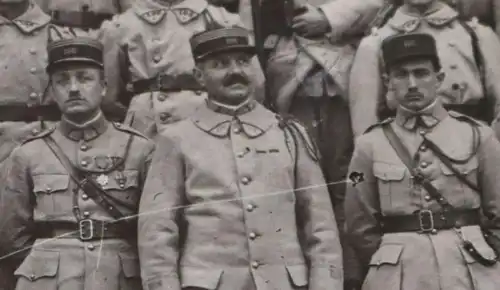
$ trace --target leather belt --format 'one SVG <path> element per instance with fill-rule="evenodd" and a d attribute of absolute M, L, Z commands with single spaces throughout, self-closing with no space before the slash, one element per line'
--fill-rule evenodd
<path fill-rule="evenodd" d="M 41 105 L 28 106 L 25 104 L 14 104 L 10 105 L 0 105 L 0 122 L 6 122 L 10 121 L 15 122 L 34 122 L 39 120 L 39 118 L 46 121 L 59 121 L 61 118 L 61 113 L 59 108 L 57 104 Z"/>
<path fill-rule="evenodd" d="M 421 210 L 412 215 L 406 215 L 384 216 L 381 218 L 382 232 L 385 233 L 411 232 L 428 233 L 435 233 L 440 230 L 463 227 L 463 226 L 480 225 L 480 218 L 478 210 L 462 210 L 434 212 L 427 210 Z"/>
<path fill-rule="evenodd" d="M 42 239 L 49 239 L 53 238 L 62 239 L 78 239 L 82 241 L 87 241 L 105 239 L 136 239 L 136 233 L 135 229 L 129 228 L 122 223 L 118 222 L 114 223 L 90 219 L 82 219 L 78 223 L 72 222 L 38 222 L 35 224 L 36 232 L 36 237 Z"/>
<path fill-rule="evenodd" d="M 147 92 L 161 91 L 166 92 L 176 92 L 184 90 L 193 91 L 204 91 L 204 87 L 198 83 L 196 79 L 191 75 L 185 74 L 176 76 L 166 75 L 162 75 L 149 79 L 145 79 L 136 81 L 132 83 L 133 89 L 134 94 L 141 94 Z"/>
<path fill-rule="evenodd" d="M 54 10 L 49 12 L 52 17 L 51 23 L 57 25 L 71 27 L 86 29 L 99 29 L 104 21 L 112 19 L 113 14 L 109 13 L 100 13 L 89 11 L 64 11 Z"/>

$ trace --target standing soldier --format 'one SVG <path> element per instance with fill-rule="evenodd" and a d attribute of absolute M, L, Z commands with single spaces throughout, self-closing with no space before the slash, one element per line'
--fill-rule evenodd
<path fill-rule="evenodd" d="M 192 49 L 197 63 L 195 76 L 208 90 L 208 100 L 189 118 L 175 124 L 158 136 L 158 145 L 141 198 L 139 224 L 139 250 L 144 288 L 150 290 L 199 290 L 212 289 L 225 290 L 306 289 L 313 290 L 342 289 L 342 257 L 335 220 L 313 144 L 302 126 L 294 121 L 282 120 L 254 100 L 250 95 L 251 58 L 254 48 L 249 43 L 249 32 L 240 28 L 226 28 L 201 33 L 192 37 Z"/>
<path fill-rule="evenodd" d="M 495 252 L 486 241 L 480 227 L 480 211 L 489 219 L 484 224 L 494 236 L 500 235 L 500 144 L 490 128 L 468 116 L 453 112 L 448 113 L 444 108 L 438 90 L 444 77 L 433 37 L 428 34 L 411 34 L 394 36 L 385 40 L 382 45 L 382 52 L 386 70 L 385 79 L 389 89 L 393 91 L 397 106 L 395 118 L 382 122 L 357 139 L 356 147 L 349 171 L 363 173 L 365 180 L 354 187 L 349 187 L 346 194 L 347 228 L 352 243 L 368 270 L 362 290 L 421 290 L 482 290 L 497 289 L 500 282 L 500 268 Z"/>
<path fill-rule="evenodd" d="M 39 134 L 16 149 L 8 161 L 2 178 L 0 211 L 2 215 L 1 225 L 0 256 L 18 265 L 22 261 L 15 274 L 18 278 L 16 290 L 35 289 L 81 290 L 85 289 L 122 290 L 140 289 L 140 273 L 135 243 L 137 238 L 135 219 L 129 218 L 137 213 L 140 192 L 146 175 L 153 149 L 153 144 L 141 135 L 121 125 L 107 122 L 99 108 L 105 89 L 102 67 L 102 48 L 99 42 L 90 38 L 76 38 L 57 41 L 49 45 L 49 65 L 47 69 L 51 76 L 51 89 L 63 114 L 62 119 L 57 125 Z M 26 247 L 33 247 L 27 252 Z"/>
<path fill-rule="evenodd" d="M 103 26 L 103 40 L 106 51 L 105 58 L 105 68 L 107 76 L 109 101 L 118 100 L 125 104 L 130 103 L 126 123 L 152 138 L 161 129 L 190 115 L 203 101 L 207 97 L 203 87 L 197 83 L 193 75 L 194 62 L 189 45 L 189 39 L 194 33 L 215 27 L 238 25 L 239 19 L 237 15 L 231 14 L 222 8 L 210 5 L 204 0 L 143 0 L 126 12 Z"/>
<path fill-rule="evenodd" d="M 489 123 L 499 115 L 500 111 L 500 60 L 499 56 L 500 46 L 499 40 L 491 29 L 476 22 L 465 22 L 459 19 L 458 13 L 447 5 L 437 0 L 404 0 L 404 4 L 399 7 L 383 28 L 376 30 L 362 41 L 356 54 L 350 76 L 350 84 L 349 97 L 353 130 L 356 136 L 360 135 L 371 125 L 377 122 L 379 116 L 387 116 L 386 107 L 392 112 L 394 108 L 393 92 L 384 87 L 381 77 L 383 69 L 383 64 L 380 60 L 380 44 L 386 38 L 393 35 L 414 32 L 430 33 L 436 39 L 443 70 L 446 74 L 446 78 L 438 92 L 446 108 L 456 110 Z"/>

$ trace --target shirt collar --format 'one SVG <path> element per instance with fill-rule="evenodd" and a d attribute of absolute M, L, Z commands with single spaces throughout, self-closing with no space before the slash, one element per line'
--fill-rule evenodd
<path fill-rule="evenodd" d="M 437 27 L 442 27 L 448 24 L 457 18 L 458 13 L 449 6 L 441 2 L 438 10 L 432 11 L 427 14 L 423 15 L 417 15 L 411 14 L 407 12 L 404 5 L 398 9 L 392 18 L 388 21 L 388 25 L 394 29 L 399 31 L 408 33 L 417 30 L 420 25 L 422 21 L 427 22 L 430 26 Z"/>
<path fill-rule="evenodd" d="M 198 17 L 208 6 L 208 2 L 205 0 L 185 0 L 181 2 L 176 2 L 171 5 L 159 3 L 151 0 L 147 0 L 134 7 L 135 13 L 142 19 L 147 22 L 151 24 L 157 24 L 162 21 L 165 17 L 168 10 L 172 11 L 180 23 L 186 23 Z"/>
<path fill-rule="evenodd" d="M 74 141 L 78 141 L 82 140 L 88 141 L 92 140 L 96 138 L 102 134 L 107 130 L 109 124 L 100 111 L 95 117 L 88 121 L 83 124 L 77 124 L 69 120 L 63 116 L 59 124 L 59 128 L 63 135 L 70 139 Z"/>
<path fill-rule="evenodd" d="M 27 11 L 18 17 L 12 20 L 7 19 L 1 16 L 0 17 L 0 25 L 13 24 L 24 34 L 29 34 L 36 30 L 41 28 L 47 25 L 50 21 L 50 16 L 43 12 L 41 8 L 37 5 L 35 3 L 31 2 Z"/>
<path fill-rule="evenodd" d="M 277 121 L 275 114 L 265 108 L 254 100 L 250 100 L 241 106 L 235 107 L 230 107 L 208 100 L 206 106 L 200 106 L 192 119 L 195 125 L 202 130 L 214 136 L 223 138 L 229 136 L 230 128 L 236 123 L 249 138 L 255 138 L 265 133 Z"/>
<path fill-rule="evenodd" d="M 434 127 L 442 120 L 449 115 L 441 104 L 437 100 L 425 108 L 419 111 L 413 111 L 404 107 L 400 106 L 397 111 L 395 122 L 400 126 L 410 131 L 416 129 L 417 125 L 417 119 L 420 117 L 426 127 L 430 128 Z"/>

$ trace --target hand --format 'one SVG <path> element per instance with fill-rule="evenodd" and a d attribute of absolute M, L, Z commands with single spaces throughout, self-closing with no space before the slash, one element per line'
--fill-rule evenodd
<path fill-rule="evenodd" d="M 294 17 L 292 27 L 295 32 L 300 35 L 306 37 L 310 37 L 323 36 L 330 31 L 330 25 L 324 13 L 318 8 L 311 5 L 305 5 L 306 11 L 303 13 Z"/>

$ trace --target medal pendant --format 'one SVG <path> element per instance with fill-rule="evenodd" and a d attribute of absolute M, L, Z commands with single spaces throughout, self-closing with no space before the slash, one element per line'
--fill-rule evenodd
<path fill-rule="evenodd" d="M 102 174 L 98 176 L 96 180 L 99 185 L 104 186 L 108 184 L 109 180 L 108 176 L 104 174 Z"/>

